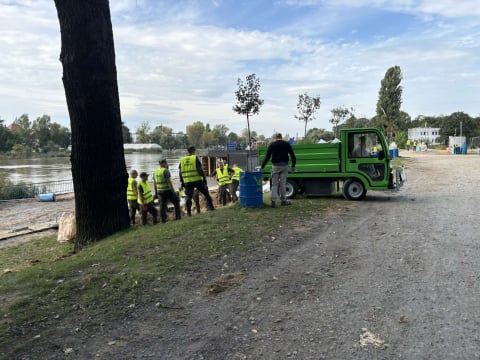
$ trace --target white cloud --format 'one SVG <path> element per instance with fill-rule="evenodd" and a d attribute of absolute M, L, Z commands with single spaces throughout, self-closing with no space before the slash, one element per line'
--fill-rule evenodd
<path fill-rule="evenodd" d="M 436 115 L 462 110 L 477 116 L 479 68 L 477 62 L 479 50 L 476 40 L 480 34 L 480 25 L 471 15 L 479 11 L 468 4 L 438 1 L 288 1 L 290 6 L 327 4 L 336 13 L 341 13 L 339 5 L 361 11 L 363 6 L 431 17 L 390 37 L 378 31 L 379 36 L 366 42 L 359 37 L 364 29 L 359 27 L 336 37 L 324 37 L 314 28 L 321 25 L 326 30 L 337 21 L 334 17 L 325 18 L 304 16 L 263 30 L 220 26 L 205 19 L 199 22 L 205 11 L 196 3 L 160 3 L 143 0 L 111 1 L 122 118 L 133 131 L 145 119 L 154 126 L 162 124 L 184 132 L 185 126 L 195 121 L 213 124 L 223 123 L 238 134 L 246 125 L 245 118 L 232 112 L 237 79 L 256 72 L 261 84 L 261 95 L 265 102 L 259 115 L 252 117 L 252 128 L 261 134 L 270 135 L 275 131 L 303 135 L 303 124 L 294 119 L 298 94 L 321 95 L 322 105 L 315 122 L 308 126 L 329 128 L 330 109 L 339 106 L 355 107 L 357 116 L 373 117 L 381 79 L 389 67 L 399 64 L 404 76 L 403 109 L 413 117 L 422 114 Z M 52 120 L 68 125 L 65 97 L 61 80 L 62 70 L 58 57 L 60 52 L 60 33 L 53 1 L 24 1 L 13 3 L 0 0 L 0 70 L 0 114 L 7 122 L 25 112 L 36 118 L 44 113 L 52 115 Z M 142 16 L 158 11 L 165 13 L 161 18 Z M 348 34 L 355 35 L 355 40 L 349 40 Z"/>

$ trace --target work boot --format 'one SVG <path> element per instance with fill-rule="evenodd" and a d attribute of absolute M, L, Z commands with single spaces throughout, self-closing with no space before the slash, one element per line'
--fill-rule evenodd
<path fill-rule="evenodd" d="M 291 205 L 291 202 L 287 200 L 283 200 L 282 202 L 281 200 L 281 206 L 286 206 Z"/>
<path fill-rule="evenodd" d="M 272 201 L 271 204 L 271 208 L 275 208 L 276 206 L 275 201 Z"/>

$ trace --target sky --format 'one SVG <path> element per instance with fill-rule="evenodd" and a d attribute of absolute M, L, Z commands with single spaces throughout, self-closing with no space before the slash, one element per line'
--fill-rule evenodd
<path fill-rule="evenodd" d="M 236 102 L 237 80 L 254 73 L 260 82 L 260 97 L 265 101 L 259 113 L 250 118 L 251 130 L 268 137 L 277 132 L 294 136 L 304 136 L 304 123 L 296 119 L 298 96 L 305 93 L 321 97 L 321 107 L 307 127 L 331 130 L 331 110 L 339 106 L 353 108 L 356 117 L 374 117 L 381 81 L 391 66 L 400 66 L 402 73 L 403 100 L 401 109 L 414 118 L 420 115 L 437 116 L 463 111 L 474 117 L 480 116 L 480 10 L 479 1 L 463 0 L 191 0 L 112 0 L 110 5 L 116 54 L 116 61 L 122 120 L 133 133 L 145 120 L 153 128 L 160 125 L 173 128 L 175 132 L 185 132 L 187 126 L 198 120 L 213 127 L 222 123 L 239 135 L 246 126 L 246 117 L 236 114 L 232 109 Z M 70 127 L 62 79 L 62 66 L 59 60 L 61 41 L 57 15 L 53 0 L 0 0 L 0 117 L 7 125 L 26 112 L 32 120 L 44 114 L 50 115 L 53 122 Z"/>

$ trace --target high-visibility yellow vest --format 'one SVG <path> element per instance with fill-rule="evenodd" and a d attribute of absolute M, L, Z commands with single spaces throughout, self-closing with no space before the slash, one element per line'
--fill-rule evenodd
<path fill-rule="evenodd" d="M 180 168 L 182 176 L 184 183 L 189 183 L 203 180 L 203 178 L 199 173 L 197 169 L 196 162 L 196 155 L 189 155 L 181 158 L 180 163 Z"/>
<path fill-rule="evenodd" d="M 138 185 L 139 189 L 141 186 L 143 190 L 143 203 L 142 203 L 139 195 L 138 198 L 137 202 L 141 205 L 146 205 L 152 202 L 153 200 L 153 195 L 151 189 L 151 188 L 148 182 L 140 181 Z"/>
<path fill-rule="evenodd" d="M 224 169 L 218 168 L 216 170 L 218 182 L 218 185 L 221 186 L 226 185 L 231 183 L 231 180 L 228 173 L 228 165 L 226 165 L 222 168 Z"/>
<path fill-rule="evenodd" d="M 159 191 L 162 191 L 169 190 L 169 187 L 166 179 L 164 175 L 166 168 L 160 167 L 154 171 L 154 178 L 156 183 L 157 189 L 155 190 Z"/>
<path fill-rule="evenodd" d="M 183 190 L 182 192 L 181 188 L 180 188 L 176 190 L 177 195 L 179 199 L 183 197 Z"/>
<path fill-rule="evenodd" d="M 236 180 L 239 181 L 240 179 L 240 174 L 243 170 L 237 166 L 236 165 L 233 169 L 234 171 L 234 175 L 232 176 L 232 180 Z"/>
<path fill-rule="evenodd" d="M 137 195 L 134 189 L 134 185 L 133 184 L 136 180 L 136 178 L 130 178 L 128 179 L 127 194 L 127 200 L 137 200 Z"/>

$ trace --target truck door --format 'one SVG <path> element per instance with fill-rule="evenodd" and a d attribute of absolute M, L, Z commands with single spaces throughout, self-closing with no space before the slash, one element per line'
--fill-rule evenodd
<path fill-rule="evenodd" d="M 384 159 L 380 160 L 378 156 L 379 152 L 386 149 L 382 149 L 382 143 L 377 133 L 365 131 L 366 132 L 354 132 L 348 133 L 347 142 L 347 151 L 346 172 L 361 172 L 369 178 L 371 185 L 381 185 L 386 179 L 388 172 L 385 168 L 386 163 Z"/>

